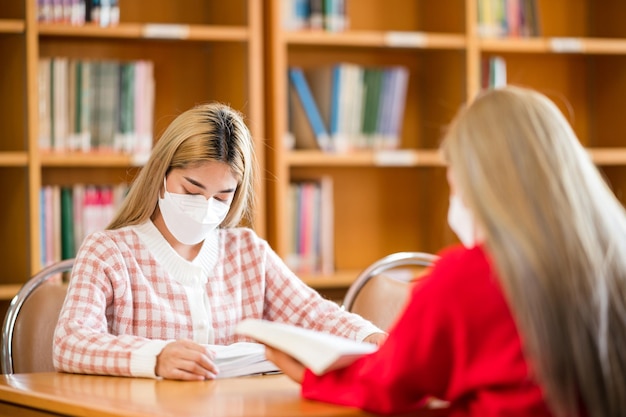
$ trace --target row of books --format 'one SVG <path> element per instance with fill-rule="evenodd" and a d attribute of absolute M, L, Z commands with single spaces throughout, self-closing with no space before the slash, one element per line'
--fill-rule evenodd
<path fill-rule="evenodd" d="M 150 152 L 152 145 L 155 84 L 153 73 L 153 63 L 149 61 L 98 61 L 76 60 L 61 57 L 40 59 L 38 77 L 39 99 L 38 103 L 39 119 L 39 148 L 45 151 L 112 151 L 130 154 L 139 159 L 145 159 Z"/>
<path fill-rule="evenodd" d="M 41 263 L 45 266 L 63 259 L 75 257 L 78 248 L 87 235 L 98 230 L 104 230 L 112 219 L 128 190 L 128 184 L 122 184 L 107 186 L 101 186 L 77 184 L 71 187 L 55 185 L 45 186 L 40 189 L 41 237 Z"/>
<path fill-rule="evenodd" d="M 540 25 L 536 0 L 479 0 L 477 4 L 478 10 L 478 31 L 480 36 L 487 37 L 499 37 L 504 36 L 521 37 L 540 36 Z"/>
<path fill-rule="evenodd" d="M 120 15 L 119 0 L 37 0 L 37 17 L 40 22 L 55 23 L 74 25 L 82 25 L 86 23 L 92 23 L 104 27 L 118 24 Z"/>
<path fill-rule="evenodd" d="M 287 30 L 293 31 L 298 30 L 323 30 L 331 32 L 346 31 L 349 27 L 349 21 L 346 10 L 348 0 L 282 0 L 282 5 L 283 27 Z"/>
<path fill-rule="evenodd" d="M 506 62 L 504 58 L 500 56 L 493 56 L 481 59 L 481 88 L 486 89 L 499 88 L 507 85 L 507 71 Z"/>
<path fill-rule="evenodd" d="M 303 69 L 295 66 L 289 69 L 290 90 L 288 107 L 289 111 L 289 130 L 293 146 L 297 149 L 319 149 L 330 152 L 346 152 L 359 149 L 386 149 L 391 150 L 399 148 L 410 71 L 405 66 L 382 67 L 365 67 L 348 63 L 335 64 L 337 65 Z"/>
<path fill-rule="evenodd" d="M 299 274 L 331 274 L 334 269 L 333 193 L 332 177 L 324 176 L 317 179 L 309 179 L 292 182 L 289 187 L 288 202 L 289 248 L 286 263 L 293 271 Z"/>

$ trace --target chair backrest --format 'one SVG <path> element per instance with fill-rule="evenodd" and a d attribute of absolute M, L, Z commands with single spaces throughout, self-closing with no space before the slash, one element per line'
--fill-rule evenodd
<path fill-rule="evenodd" d="M 430 266 L 439 258 L 435 255 L 421 252 L 398 252 L 380 259 L 372 264 L 361 273 L 350 286 L 343 301 L 343 306 L 345 310 L 358 314 L 377 325 L 380 329 L 387 330 L 391 326 L 405 303 L 410 292 L 410 283 L 423 273 L 424 269 Z"/>
<path fill-rule="evenodd" d="M 52 360 L 52 345 L 54 332 L 67 290 L 67 286 L 61 278 L 60 274 L 71 270 L 75 259 L 68 259 L 56 263 L 42 270 L 26 282 L 12 300 L 8 308 L 3 325 L 0 358 L 1 371 L 6 374 L 54 371 Z"/>

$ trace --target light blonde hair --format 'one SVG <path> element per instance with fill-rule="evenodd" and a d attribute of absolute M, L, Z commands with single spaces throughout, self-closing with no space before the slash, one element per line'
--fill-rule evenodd
<path fill-rule="evenodd" d="M 210 103 L 197 106 L 181 114 L 170 124 L 156 144 L 147 162 L 134 181 L 122 205 L 107 229 L 116 229 L 129 225 L 144 223 L 151 217 L 157 206 L 159 193 L 166 175 L 171 169 L 193 167 L 211 161 L 218 161 L 229 165 L 238 183 L 228 214 L 220 226 L 225 227 L 235 227 L 244 217 L 251 225 L 254 200 L 254 183 L 256 176 L 256 162 L 251 135 L 240 113 L 225 105 L 217 103 Z"/>
<path fill-rule="evenodd" d="M 442 149 L 464 201 L 485 233 L 485 246 L 495 264 L 502 285 L 520 330 L 526 354 L 554 412 L 558 415 L 577 416 L 582 404 L 589 416 L 619 416 L 626 411 L 626 218 L 624 210 L 602 178 L 570 126 L 555 104 L 539 93 L 522 88 L 509 87 L 486 92 L 456 117 L 442 144 Z"/>

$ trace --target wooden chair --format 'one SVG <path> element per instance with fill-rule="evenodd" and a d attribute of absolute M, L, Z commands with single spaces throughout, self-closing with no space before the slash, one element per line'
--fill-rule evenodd
<path fill-rule="evenodd" d="M 7 311 L 3 325 L 0 358 L 0 366 L 3 374 L 42 372 L 54 371 L 52 360 L 52 346 L 53 336 L 59 314 L 65 298 L 67 287 L 60 273 L 70 271 L 74 263 L 74 259 L 68 259 L 56 263 L 42 270 L 27 281 L 12 300 Z"/>
<path fill-rule="evenodd" d="M 419 252 L 398 252 L 380 259 L 372 264 L 361 273 L 349 288 L 343 301 L 343 308 L 348 311 L 356 313 L 369 320 L 383 330 L 388 330 L 403 307 L 408 297 L 410 289 L 410 284 L 438 259 L 437 255 Z"/>

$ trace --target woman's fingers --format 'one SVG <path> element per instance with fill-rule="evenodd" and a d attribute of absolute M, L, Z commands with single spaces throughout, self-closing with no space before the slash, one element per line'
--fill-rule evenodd
<path fill-rule="evenodd" d="M 304 377 L 305 367 L 298 361 L 289 355 L 281 351 L 268 346 L 266 346 L 266 358 L 272 362 L 277 366 L 289 377 L 296 382 L 301 383 Z"/>
<path fill-rule="evenodd" d="M 214 354 L 205 347 L 189 340 L 183 340 L 170 343 L 166 345 L 158 356 L 155 370 L 157 375 L 167 379 L 195 380 L 212 379 L 216 377 L 218 370 L 213 361 Z"/>

